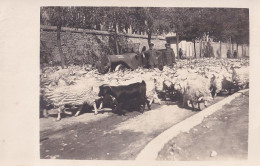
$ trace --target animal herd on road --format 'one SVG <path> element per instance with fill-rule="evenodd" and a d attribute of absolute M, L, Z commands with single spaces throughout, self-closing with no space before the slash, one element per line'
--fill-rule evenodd
<path fill-rule="evenodd" d="M 87 104 L 94 109 L 96 115 L 102 108 L 110 107 L 114 113 L 121 115 L 125 115 L 125 110 L 129 107 L 134 106 L 139 109 L 142 114 L 145 110 L 146 105 L 149 111 L 152 103 L 162 104 L 161 100 L 169 100 L 178 102 L 184 107 L 188 107 L 191 105 L 192 110 L 200 110 L 200 103 L 207 107 L 209 101 L 213 99 L 218 95 L 225 93 L 230 94 L 242 89 L 249 88 L 249 59 L 229 59 L 203 58 L 202 59 L 186 60 L 180 60 L 171 68 L 164 66 L 163 70 L 153 69 L 147 69 L 139 68 L 133 71 L 128 70 L 124 71 L 119 71 L 102 75 L 95 72 L 95 70 L 85 70 L 79 67 L 68 67 L 68 69 L 60 69 L 48 68 L 42 71 L 41 82 L 41 104 L 42 110 L 48 110 L 47 105 L 51 105 L 58 110 L 58 116 L 57 120 L 61 119 L 61 113 L 66 110 L 66 106 L 70 105 L 77 106 L 78 110 L 75 116 L 79 115 L 83 109 L 82 104 Z M 59 74 L 64 70 L 68 74 Z"/>

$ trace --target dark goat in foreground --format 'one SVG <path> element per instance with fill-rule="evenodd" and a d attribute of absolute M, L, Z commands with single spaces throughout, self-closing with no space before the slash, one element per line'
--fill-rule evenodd
<path fill-rule="evenodd" d="M 98 96 L 101 97 L 106 95 L 110 95 L 114 97 L 116 100 L 116 106 L 115 110 L 118 111 L 120 110 L 121 111 L 124 105 L 126 105 L 133 104 L 128 102 L 135 101 L 137 102 L 133 103 L 134 104 L 138 104 L 143 106 L 142 109 L 142 114 L 144 111 L 145 107 L 145 103 L 147 104 L 149 111 L 150 109 L 149 101 L 147 100 L 146 91 L 146 84 L 143 80 L 141 83 L 135 83 L 127 85 L 115 86 L 103 85 L 99 87 L 100 89 Z"/>

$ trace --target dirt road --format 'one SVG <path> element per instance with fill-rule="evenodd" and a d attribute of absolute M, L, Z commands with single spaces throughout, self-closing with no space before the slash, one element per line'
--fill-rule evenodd
<path fill-rule="evenodd" d="M 187 133 L 182 133 L 177 136 L 167 143 L 164 147 L 159 153 L 157 160 L 176 160 L 180 161 L 211 160 L 240 160 L 247 159 L 248 151 L 248 125 L 249 121 L 248 117 L 249 113 L 249 94 L 248 92 L 235 99 L 229 104 L 225 105 L 223 108 L 205 119 L 200 125 L 196 126 Z"/>
<path fill-rule="evenodd" d="M 168 105 L 160 105 L 152 104 L 152 111 L 147 111 L 143 114 L 136 111 L 127 113 L 127 116 L 119 116 L 108 111 L 101 114 L 95 115 L 92 113 L 86 113 L 76 117 L 70 117 L 64 118 L 56 123 L 54 115 L 46 119 L 41 117 L 40 122 L 40 154 L 41 158 L 63 159 L 106 160 L 134 160 L 139 152 L 144 148 L 146 144 L 162 132 L 175 124 L 196 113 L 188 109 L 180 108 L 176 104 Z M 224 98 L 220 97 L 211 102 L 214 103 Z"/>

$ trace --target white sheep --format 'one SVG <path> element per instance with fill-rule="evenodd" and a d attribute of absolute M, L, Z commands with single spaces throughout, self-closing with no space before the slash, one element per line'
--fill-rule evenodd
<path fill-rule="evenodd" d="M 180 79 L 176 81 L 174 88 L 182 94 L 182 100 L 184 108 L 186 105 L 187 107 L 187 103 L 189 100 L 191 104 L 194 111 L 194 105 L 198 104 L 198 108 L 200 111 L 200 103 L 204 101 L 204 105 L 207 106 L 207 102 L 212 99 L 210 93 L 209 89 L 210 85 L 208 81 L 209 80 L 199 76 L 198 75 L 196 79 L 192 79 L 186 78 L 188 79 L 182 80 Z"/>
<path fill-rule="evenodd" d="M 232 73 L 232 79 L 235 85 L 238 89 L 242 89 L 250 87 L 249 86 L 249 68 L 247 67 L 231 67 Z"/>

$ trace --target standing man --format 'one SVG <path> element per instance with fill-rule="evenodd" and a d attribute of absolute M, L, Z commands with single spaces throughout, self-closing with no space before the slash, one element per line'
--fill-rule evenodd
<path fill-rule="evenodd" d="M 237 58 L 237 52 L 238 51 L 234 50 L 233 57 L 236 58 Z"/>
<path fill-rule="evenodd" d="M 179 58 L 182 59 L 183 52 L 181 48 L 179 50 Z"/>
<path fill-rule="evenodd" d="M 148 57 L 148 68 L 152 68 L 152 69 L 158 66 L 158 60 L 157 51 L 154 49 L 153 48 L 154 44 L 153 43 L 149 43 L 149 50 L 148 50 L 145 52 Z"/>
<path fill-rule="evenodd" d="M 142 65 L 144 68 L 148 68 L 148 57 L 146 53 L 146 48 L 144 45 L 141 52 L 142 60 Z"/>
<path fill-rule="evenodd" d="M 171 68 L 173 67 L 173 63 L 177 63 L 175 61 L 175 54 L 172 48 L 171 48 L 169 43 L 166 43 L 165 46 L 166 48 L 163 52 L 163 54 L 164 64 L 170 67 Z"/>
<path fill-rule="evenodd" d="M 227 54 L 227 58 L 231 58 L 231 52 L 228 48 Z"/>

